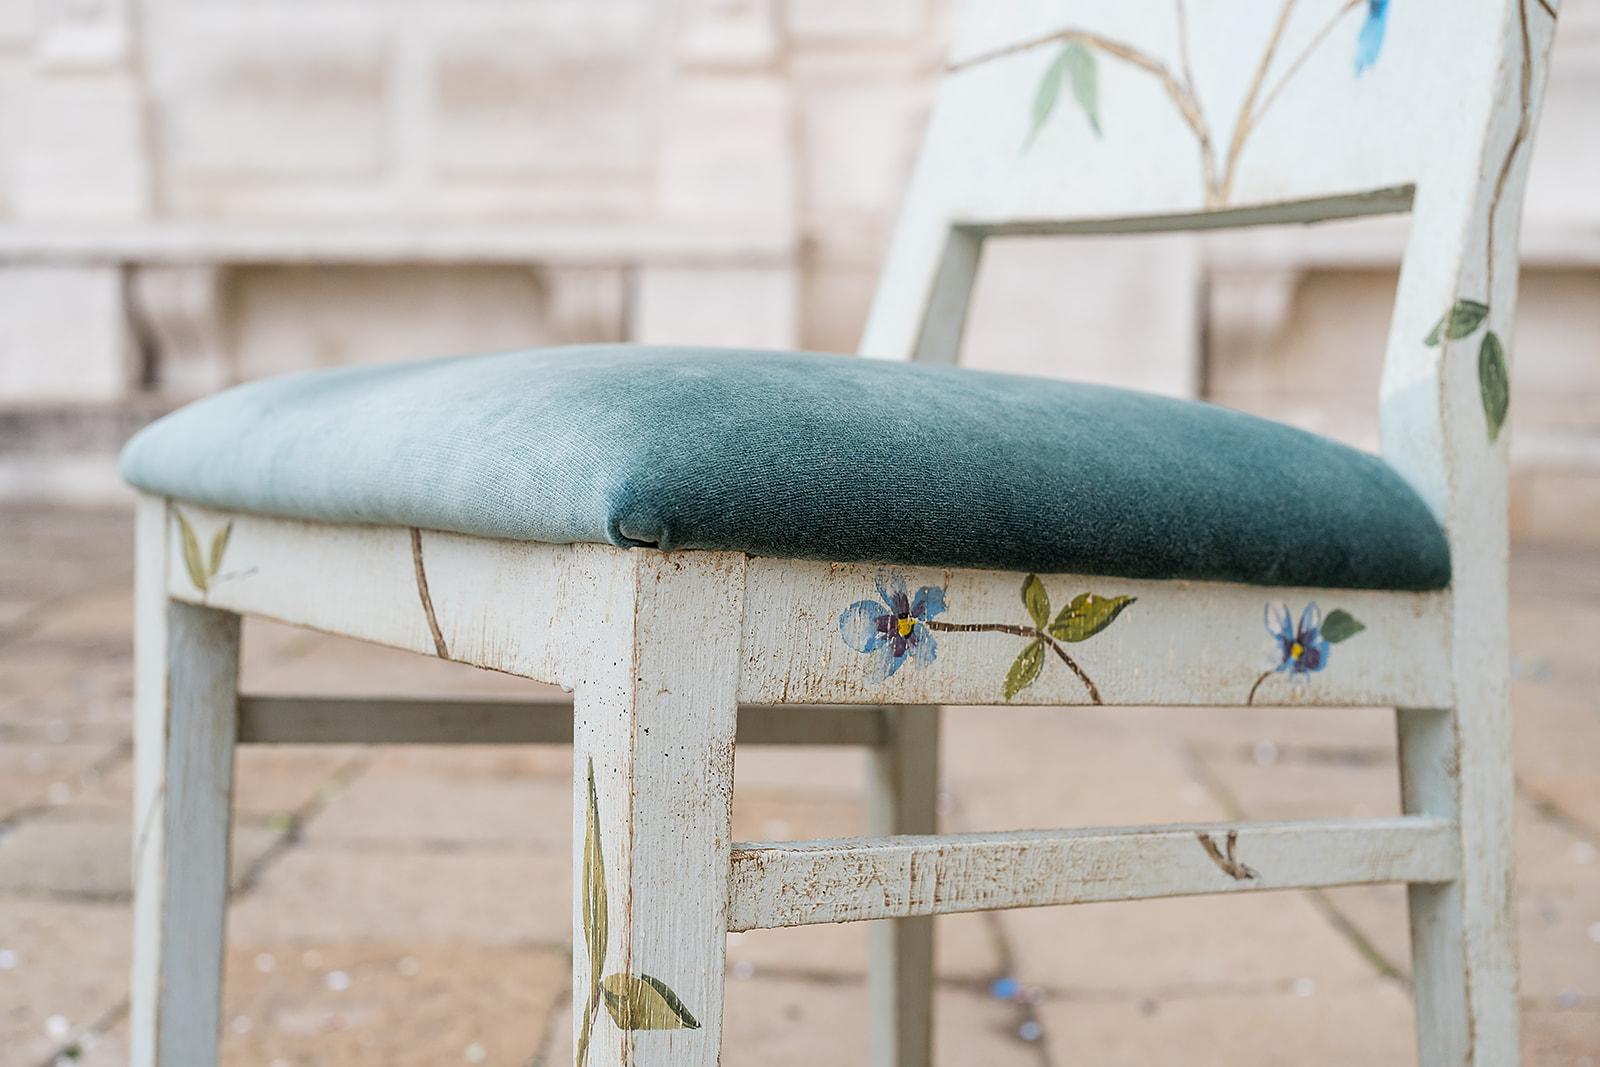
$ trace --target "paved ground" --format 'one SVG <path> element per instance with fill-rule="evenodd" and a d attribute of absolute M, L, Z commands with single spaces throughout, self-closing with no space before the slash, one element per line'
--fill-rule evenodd
<path fill-rule="evenodd" d="M 246 750 L 239 759 L 236 883 L 226 974 L 226 1062 L 232 1065 L 568 1064 L 568 754 L 560 749 L 279 749 Z M 1056 908 L 940 919 L 939 1062 L 954 1065 L 1219 1065 L 1412 1063 L 1403 898 L 1396 888 Z M 130 524 L 124 515 L 35 510 L 0 514 L 0 1066 L 124 1063 L 128 908 Z M 1392 717 L 1388 712 L 954 710 L 947 711 L 947 827 L 987 828 L 1395 811 Z M 1600 557 L 1520 554 L 1513 569 L 1524 1038 L 1530 1064 L 1600 1064 Z M 864 1061 L 864 928 L 822 927 L 733 937 L 726 1063 L 772 1066 Z M 247 625 L 245 685 L 256 690 L 517 693 L 516 681 L 265 625 Z M 746 749 L 738 758 L 737 835 L 777 838 L 856 833 L 860 828 L 859 753 Z"/>

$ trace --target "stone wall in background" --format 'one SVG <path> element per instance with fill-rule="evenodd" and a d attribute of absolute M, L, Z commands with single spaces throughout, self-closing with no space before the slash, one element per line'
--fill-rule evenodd
<path fill-rule="evenodd" d="M 0 0 L 0 494 L 101 498 L 118 492 L 109 460 L 128 425 L 184 399 L 262 374 L 327 365 L 574 341 L 615 340 L 854 348 L 941 64 L 949 0 L 62 0 Z M 995 241 L 986 251 L 963 357 L 976 366 L 1103 381 L 1229 403 L 1373 446 L 1375 388 L 1405 224 L 1392 219 L 1275 233 Z M 1522 320 L 1514 348 L 1516 533 L 1526 541 L 1593 540 L 1600 523 L 1600 201 L 1591 194 L 1600 171 L 1600 0 L 1566 0 L 1531 189 Z"/>

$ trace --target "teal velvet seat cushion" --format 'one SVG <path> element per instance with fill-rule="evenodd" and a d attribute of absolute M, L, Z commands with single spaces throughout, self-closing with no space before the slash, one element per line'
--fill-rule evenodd
<path fill-rule="evenodd" d="M 402 525 L 517 540 L 740 551 L 760 556 L 1353 588 L 1432 589 L 1449 583 L 1449 554 L 1443 531 L 1419 497 L 1382 460 L 1309 433 L 1223 408 L 1103 387 L 830 355 L 608 345 L 559 348 L 299 374 L 243 385 L 175 412 L 141 431 L 124 450 L 123 476 L 141 490 L 214 507 L 332 522 Z"/>

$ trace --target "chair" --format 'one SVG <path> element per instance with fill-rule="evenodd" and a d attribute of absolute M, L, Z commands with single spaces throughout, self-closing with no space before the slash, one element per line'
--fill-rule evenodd
<path fill-rule="evenodd" d="M 718 1063 L 727 931 L 879 918 L 872 977 L 875 1063 L 908 1067 L 929 1062 L 931 915 L 971 910 L 1378 882 L 1408 883 L 1422 1063 L 1511 1065 L 1518 1059 L 1507 681 L 1506 369 L 1523 183 L 1555 15 L 1553 0 L 1177 0 L 1172 6 L 1043 1 L 971 7 L 953 52 L 861 350 L 870 359 L 603 346 L 320 373 L 251 384 L 174 413 L 129 444 L 123 472 L 137 489 L 136 933 L 131 1028 L 136 1066 L 191 1067 L 216 1062 L 232 746 L 247 741 L 568 740 L 574 744 L 574 1010 L 577 1066 Z M 1194 403 L 964 371 L 953 364 L 982 239 L 997 234 L 1147 231 L 1281 223 L 1407 211 L 1413 216 L 1382 379 L 1382 459 L 1270 422 Z M 937 704 L 1397 706 L 1404 815 L 1389 818 L 936 834 Z M 238 616 L 257 615 L 557 684 L 573 692 L 572 707 L 314 700 L 237 694 Z M 735 737 L 747 742 L 824 741 L 874 745 L 873 837 L 793 843 L 730 840 Z"/>

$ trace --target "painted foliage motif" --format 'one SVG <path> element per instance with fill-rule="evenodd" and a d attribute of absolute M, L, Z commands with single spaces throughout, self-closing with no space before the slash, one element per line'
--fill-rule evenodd
<path fill-rule="evenodd" d="M 235 576 L 230 574 L 221 574 L 221 568 L 233 528 L 233 522 L 229 520 L 214 532 L 210 540 L 208 551 L 202 551 L 200 540 L 191 522 L 175 505 L 171 510 L 177 522 L 186 572 L 192 584 L 204 597 L 217 582 Z"/>
<path fill-rule="evenodd" d="M 1235 118 L 1230 142 L 1221 156 L 1198 95 L 1188 57 L 1187 15 L 1184 0 L 1174 0 L 1181 58 L 1177 71 L 1167 61 L 1122 41 L 1082 29 L 1067 29 L 959 63 L 960 68 L 1036 47 L 1061 46 L 1041 77 L 1031 104 L 1030 128 L 1023 149 L 1030 147 L 1056 110 L 1063 89 L 1067 89 L 1096 137 L 1103 135 L 1098 56 L 1107 56 L 1146 71 L 1160 82 L 1197 141 L 1207 208 L 1228 206 L 1244 149 L 1269 108 L 1307 60 L 1331 35 L 1336 26 L 1353 12 L 1364 9 L 1364 17 L 1356 35 L 1353 68 L 1357 77 L 1375 67 L 1383 51 L 1392 0 L 1338 0 L 1324 25 L 1270 86 L 1266 83 L 1291 16 L 1300 0 L 1284 0 L 1275 27 Z M 1518 0 L 1521 51 L 1520 120 L 1501 162 L 1487 212 L 1486 292 L 1493 293 L 1496 231 L 1501 201 L 1511 173 L 1531 130 L 1532 63 L 1528 0 Z M 1490 444 L 1497 440 L 1509 412 L 1509 375 L 1506 347 L 1499 333 L 1491 327 L 1480 337 L 1476 358 L 1480 397 Z M 1453 302 L 1424 340 L 1430 346 L 1472 337 L 1491 315 L 1486 301 L 1462 297 Z M 1557 13 L 1550 0 L 1531 0 L 1553 19 Z"/>
<path fill-rule="evenodd" d="M 1332 645 L 1340 643 L 1365 630 L 1365 626 L 1347 611 L 1338 608 L 1324 617 L 1316 602 L 1309 602 L 1296 621 L 1287 604 L 1275 605 L 1268 601 L 1264 610 L 1265 625 L 1274 642 L 1275 663 L 1261 674 L 1250 688 L 1246 704 L 1253 704 L 1260 686 L 1275 674 L 1287 674 L 1292 683 L 1308 681 L 1310 675 L 1326 668 Z"/>
<path fill-rule="evenodd" d="M 1053 652 L 1084 685 L 1093 703 L 1103 703 L 1098 688 L 1066 649 L 1065 644 L 1083 642 L 1106 629 L 1136 599 L 1129 596 L 1102 596 L 1088 591 L 1078 594 L 1052 618 L 1050 597 L 1040 577 L 1030 573 L 1022 584 L 1021 599 L 1032 625 L 1005 623 L 953 623 L 936 618 L 946 611 L 944 587 L 923 586 L 912 595 L 902 574 L 884 573 L 877 580 L 878 599 L 857 601 L 845 609 L 839 617 L 839 631 L 846 646 L 874 658 L 874 677 L 886 681 L 912 660 L 925 667 L 934 661 L 938 652 L 934 632 L 955 634 L 998 633 L 1023 638 L 1028 641 L 1008 671 L 1001 688 L 1007 702 L 1036 681 L 1047 662 L 1046 651 Z"/>
<path fill-rule="evenodd" d="M 593 760 L 589 759 L 587 773 L 587 800 L 582 867 L 582 918 L 584 945 L 591 966 L 591 981 L 578 1036 L 575 1059 L 576 1067 L 585 1067 L 598 1010 L 602 1005 L 617 1028 L 624 1031 L 647 1031 L 698 1029 L 700 1024 L 667 983 L 648 974 L 617 971 L 605 975 L 609 924 L 609 906 Z"/>
<path fill-rule="evenodd" d="M 1356 36 L 1353 67 L 1357 77 L 1377 64 L 1386 34 L 1391 0 L 1338 0 L 1325 22 L 1297 56 L 1281 67 L 1274 66 L 1298 0 L 1285 0 L 1236 116 L 1227 148 L 1219 150 L 1220 139 L 1212 129 L 1199 96 L 1189 58 L 1186 0 L 1173 0 L 1180 56 L 1177 69 L 1163 58 L 1121 40 L 1085 29 L 1069 28 L 963 61 L 958 69 L 1037 47 L 1060 46 L 1042 75 L 1031 103 L 1030 126 L 1023 150 L 1030 147 L 1056 110 L 1064 88 L 1068 90 L 1096 137 L 1103 136 L 1098 59 L 1103 55 L 1145 71 L 1160 83 L 1197 142 L 1206 205 L 1212 209 L 1228 205 L 1245 148 L 1268 110 L 1312 54 L 1322 47 L 1339 24 L 1352 13 L 1364 9 L 1365 16 Z M 1277 78 L 1269 84 L 1268 75 L 1277 69 Z"/>

